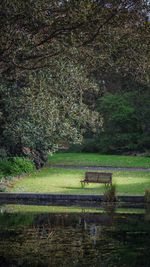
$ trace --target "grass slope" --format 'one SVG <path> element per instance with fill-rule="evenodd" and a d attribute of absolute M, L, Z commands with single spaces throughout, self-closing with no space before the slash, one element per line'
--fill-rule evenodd
<path fill-rule="evenodd" d="M 85 171 L 81 170 L 70 170 L 51 168 L 43 168 L 43 169 L 29 176 L 20 179 L 15 181 L 9 189 L 10 192 L 39 192 L 49 193 L 72 194 L 103 194 L 105 189 L 104 185 L 100 184 L 90 184 L 83 189 L 81 187 L 80 181 L 83 179 Z M 150 188 L 150 176 L 149 172 L 133 172 L 113 171 L 113 183 L 115 183 L 117 188 L 117 193 L 120 195 L 144 195 L 145 188 Z"/>
<path fill-rule="evenodd" d="M 36 213 L 54 213 L 83 213 L 81 214 L 90 213 L 104 213 L 105 210 L 101 208 L 89 208 L 74 206 L 69 207 L 65 206 L 47 206 L 23 205 L 12 205 L 8 204 L 10 205 L 5 205 L 4 210 L 8 213 Z M 145 213 L 145 209 L 129 208 L 117 208 L 116 211 L 118 213 L 128 214 L 132 213 L 137 214 L 143 214 Z"/>
<path fill-rule="evenodd" d="M 53 156 L 49 155 L 49 162 L 51 165 L 54 164 L 58 164 L 84 166 L 105 166 L 124 167 L 139 167 L 150 168 L 150 158 L 148 157 L 134 156 L 111 155 L 102 155 L 94 153 L 55 153 Z"/>

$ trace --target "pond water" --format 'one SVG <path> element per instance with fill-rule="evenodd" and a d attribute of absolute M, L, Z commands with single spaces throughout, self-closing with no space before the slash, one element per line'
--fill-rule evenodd
<path fill-rule="evenodd" d="M 7 206 L 0 208 L 1 212 L 0 217 L 0 266 L 5 267 L 29 266 L 48 267 L 79 267 L 83 266 L 98 267 L 150 267 L 150 217 L 148 213 L 139 212 L 135 213 L 117 213 L 112 211 L 104 212 L 88 212 L 83 209 L 77 212 L 62 211 L 56 212 L 54 207 L 52 212 L 39 211 L 33 212 L 34 208 L 25 212 L 21 209 L 11 208 Z"/>

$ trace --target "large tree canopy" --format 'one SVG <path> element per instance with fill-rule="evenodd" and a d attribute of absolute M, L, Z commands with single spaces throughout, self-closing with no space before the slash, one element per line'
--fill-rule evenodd
<path fill-rule="evenodd" d="M 90 111 L 90 107 L 83 102 L 83 95 L 87 92 L 93 91 L 98 92 L 98 88 L 95 84 L 90 82 L 83 69 L 79 66 L 73 64 L 70 59 L 67 63 L 62 57 L 56 62 L 55 60 L 55 69 L 48 70 L 50 69 L 31 72 L 28 78 L 28 86 L 19 87 L 15 84 L 10 86 L 1 85 L 0 116 L 0 129 L 1 133 L 0 146 L 5 148 L 9 154 L 17 155 L 21 155 L 26 147 L 32 150 L 37 150 L 43 152 L 50 150 L 55 150 L 60 142 L 74 143 L 75 142 L 81 142 L 82 137 L 81 132 L 88 120 L 92 124 L 96 117 L 96 112 Z"/>
<path fill-rule="evenodd" d="M 97 0 L 98 1 L 90 0 L 81 0 L 77 1 L 71 0 L 67 1 L 53 0 L 39 1 L 28 0 L 26 1 L 12 0 L 1 1 L 0 8 L 0 23 L 1 27 L 0 32 L 0 65 L 1 73 L 6 74 L 6 76 L 14 71 L 19 72 L 25 70 L 36 69 L 51 66 L 50 59 L 63 53 L 73 46 L 80 47 L 86 47 L 92 45 L 96 38 L 100 36 L 101 40 L 106 32 L 107 26 L 116 27 L 121 24 L 126 25 L 127 28 L 130 24 L 142 23 L 146 15 L 147 1 L 115 0 L 111 1 Z"/>
<path fill-rule="evenodd" d="M 102 109 L 98 106 L 101 101 L 96 101 L 110 91 L 118 92 L 126 91 L 127 86 L 117 85 L 118 80 L 123 80 L 131 86 L 128 77 L 135 85 L 140 83 L 148 87 L 149 81 L 149 65 L 150 53 L 148 48 L 149 44 L 150 26 L 147 22 L 147 17 L 149 10 L 149 1 L 141 0 L 134 1 L 128 0 L 66 0 L 62 1 L 56 0 L 35 1 L 31 0 L 24 1 L 18 0 L 7 0 L 0 3 L 0 76 L 1 80 L 0 91 L 0 147 L 4 147 L 10 154 L 21 154 L 24 147 L 36 150 L 46 151 L 55 147 L 61 141 L 75 142 L 81 139 L 84 132 L 96 132 L 107 128 L 110 114 L 106 114 L 102 104 Z M 133 91 L 133 88 L 128 88 L 128 91 Z M 115 123 L 112 117 L 110 122 Z M 110 101 L 115 99 L 111 96 Z M 147 120 L 145 125 L 147 129 Z"/>

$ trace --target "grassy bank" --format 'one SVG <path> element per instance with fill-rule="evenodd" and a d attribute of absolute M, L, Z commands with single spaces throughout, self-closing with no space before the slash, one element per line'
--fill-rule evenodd
<path fill-rule="evenodd" d="M 73 206 L 69 207 L 65 206 L 43 206 L 25 205 L 5 205 L 3 208 L 5 212 L 12 213 L 83 213 L 81 214 L 90 213 L 104 213 L 105 211 L 104 209 L 100 208 L 92 208 Z M 143 214 L 145 213 L 145 209 L 129 208 L 118 208 L 114 211 L 118 213 L 129 214 Z"/>
<path fill-rule="evenodd" d="M 11 183 L 11 185 L 8 189 L 9 192 L 38 192 L 68 194 L 103 194 L 105 187 L 101 184 L 92 184 L 86 185 L 84 189 L 81 186 L 80 181 L 83 179 L 85 171 L 81 170 L 69 170 L 50 168 L 45 168 L 24 178 L 19 179 Z M 133 172 L 113 171 L 113 181 L 116 185 L 117 190 L 117 194 L 122 195 L 144 195 L 145 189 L 150 187 L 150 177 L 149 172 Z"/>
<path fill-rule="evenodd" d="M 53 165 L 54 164 L 58 164 L 82 166 L 104 166 L 123 167 L 139 167 L 150 168 L 150 158 L 148 157 L 136 156 L 132 156 L 112 155 L 102 155 L 94 153 L 57 153 L 53 155 L 49 155 L 49 164 Z"/>

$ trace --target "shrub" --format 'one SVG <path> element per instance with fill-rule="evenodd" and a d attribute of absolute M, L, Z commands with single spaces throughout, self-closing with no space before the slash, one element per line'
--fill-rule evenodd
<path fill-rule="evenodd" d="M 1 185 L 0 183 L 0 192 L 6 192 L 7 190 L 6 186 L 5 185 Z"/>
<path fill-rule="evenodd" d="M 0 159 L 3 159 L 7 157 L 7 153 L 5 149 L 4 148 L 0 148 Z"/>
<path fill-rule="evenodd" d="M 25 156 L 29 158 L 32 162 L 34 162 L 35 165 L 37 169 L 38 169 L 44 166 L 47 161 L 48 157 L 48 155 L 47 151 L 38 149 L 38 150 L 36 149 L 24 148 L 23 152 Z"/>
<path fill-rule="evenodd" d="M 11 162 L 7 159 L 2 159 L 4 160 L 0 160 L 0 170 L 3 176 L 10 175 L 11 173 Z"/>
<path fill-rule="evenodd" d="M 93 153 L 98 152 L 98 149 L 97 140 L 93 138 L 94 139 L 90 138 L 87 138 L 86 140 L 85 138 L 81 144 L 72 144 L 66 152 L 76 152 L 74 153 L 81 152 L 86 152 Z"/>
<path fill-rule="evenodd" d="M 0 182 L 3 177 L 3 174 L 0 170 Z"/>
<path fill-rule="evenodd" d="M 82 148 L 82 152 L 90 152 L 91 153 L 98 152 L 97 140 L 96 139 L 88 138 L 90 139 L 86 139 L 83 141 Z"/>
<path fill-rule="evenodd" d="M 35 170 L 35 166 L 31 160 L 25 158 L 17 157 L 12 157 L 14 158 L 10 158 L 11 166 L 11 173 L 9 173 L 13 175 L 16 174 L 29 173 L 33 172 Z"/>
<path fill-rule="evenodd" d="M 109 185 L 107 186 L 106 184 L 106 188 L 104 194 L 104 202 L 115 202 L 117 197 L 116 196 L 116 185 Z"/>
<path fill-rule="evenodd" d="M 145 92 L 138 90 L 138 92 L 134 92 L 132 91 L 120 94 L 121 93 L 111 94 L 113 93 L 108 93 L 101 97 L 98 103 L 98 110 L 100 114 L 103 119 L 103 124 L 98 131 L 98 135 L 99 139 L 97 144 L 100 152 L 107 153 L 120 153 L 128 151 L 143 151 L 150 148 L 150 146 L 149 121 L 150 112 L 149 105 L 149 91 L 145 97 Z"/>
<path fill-rule="evenodd" d="M 10 182 L 11 181 L 15 178 L 12 176 L 6 176 L 5 179 Z"/>
<path fill-rule="evenodd" d="M 68 150 L 65 151 L 68 152 L 72 152 L 77 153 L 78 152 L 82 152 L 82 144 L 71 144 Z"/>
<path fill-rule="evenodd" d="M 35 166 L 34 166 L 33 162 L 28 159 L 19 157 L 13 157 L 1 160 L 0 161 L 0 169 L 1 173 L 5 176 L 12 176 L 19 175 L 25 173 L 30 173 L 34 171 L 35 170 Z"/>

